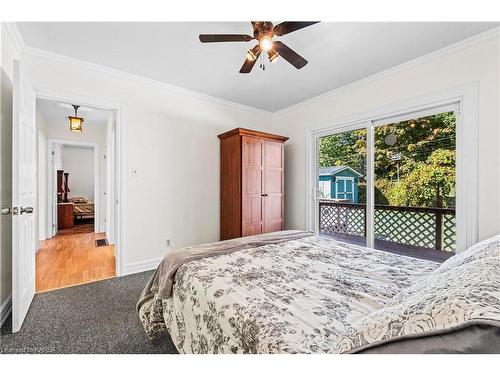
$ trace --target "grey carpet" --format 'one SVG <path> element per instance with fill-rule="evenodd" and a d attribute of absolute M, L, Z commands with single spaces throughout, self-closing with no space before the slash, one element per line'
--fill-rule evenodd
<path fill-rule="evenodd" d="M 91 283 L 43 293 L 36 294 L 20 332 L 11 334 L 11 317 L 2 326 L 0 338 L 0 352 L 6 353 L 178 353 L 168 334 L 156 343 L 150 342 L 147 338 L 135 310 L 135 305 L 142 290 L 152 273 L 151 271 Z"/>

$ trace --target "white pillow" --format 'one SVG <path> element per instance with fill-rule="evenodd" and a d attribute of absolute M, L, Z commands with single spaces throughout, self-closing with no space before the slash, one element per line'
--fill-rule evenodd
<path fill-rule="evenodd" d="M 353 327 L 333 345 L 331 353 L 357 352 L 381 345 L 386 343 L 450 333 L 462 328 L 474 325 L 482 325 L 500 327 L 500 259 L 495 256 L 475 260 L 452 267 L 446 272 L 434 272 L 396 295 L 382 308 L 370 314 Z"/>
<path fill-rule="evenodd" d="M 457 267 L 470 262 L 480 259 L 488 257 L 500 257 L 500 234 L 497 235 L 482 241 L 472 246 L 468 249 L 464 251 L 453 256 L 447 260 L 438 268 L 433 272 L 445 272 L 452 268 Z"/>

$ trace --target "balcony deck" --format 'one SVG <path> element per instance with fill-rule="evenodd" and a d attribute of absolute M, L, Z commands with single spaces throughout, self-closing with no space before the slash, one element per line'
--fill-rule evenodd
<path fill-rule="evenodd" d="M 375 248 L 379 250 L 396 254 L 442 263 L 447 259 L 454 255 L 454 253 L 449 251 L 443 251 L 421 247 L 397 243 L 383 240 L 375 239 Z M 348 234 L 320 232 L 320 235 L 330 237 L 340 241 L 355 245 L 366 246 L 366 237 L 358 236 Z"/>

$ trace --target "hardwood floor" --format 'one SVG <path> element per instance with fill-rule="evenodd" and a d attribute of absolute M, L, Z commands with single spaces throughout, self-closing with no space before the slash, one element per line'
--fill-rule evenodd
<path fill-rule="evenodd" d="M 116 276 L 114 247 L 113 245 L 98 247 L 95 246 L 95 240 L 105 238 L 105 233 L 88 233 L 78 234 L 63 232 L 48 240 L 42 242 L 36 256 L 36 292 L 46 291 L 108 278 Z"/>
<path fill-rule="evenodd" d="M 61 236 L 78 234 L 93 233 L 94 231 L 94 225 L 93 223 L 90 223 L 86 224 L 82 224 L 74 225 L 73 228 L 66 229 L 62 229 L 58 230 L 56 236 Z"/>

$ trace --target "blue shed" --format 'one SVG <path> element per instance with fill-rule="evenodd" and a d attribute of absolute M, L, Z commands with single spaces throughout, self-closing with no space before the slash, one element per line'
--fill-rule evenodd
<path fill-rule="evenodd" d="M 337 199 L 348 200 L 354 203 L 358 203 L 358 187 L 359 179 L 363 175 L 349 166 L 334 166 L 332 167 L 327 167 L 319 168 L 319 184 L 320 198 L 325 199 Z"/>

